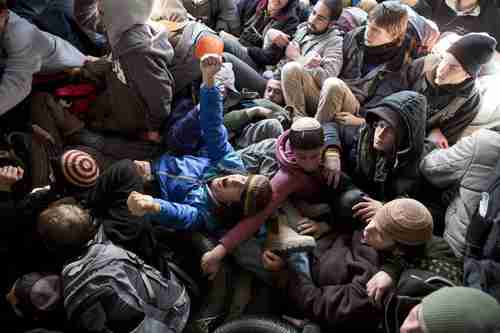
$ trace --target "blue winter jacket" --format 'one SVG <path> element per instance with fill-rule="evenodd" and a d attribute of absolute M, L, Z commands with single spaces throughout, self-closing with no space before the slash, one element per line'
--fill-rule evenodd
<path fill-rule="evenodd" d="M 161 198 L 155 198 L 156 202 L 160 204 L 161 209 L 160 213 L 150 215 L 152 219 L 163 223 L 167 226 L 179 230 L 205 229 L 209 231 L 220 230 L 222 226 L 218 225 L 213 214 L 216 204 L 208 193 L 208 182 L 214 178 L 230 174 L 247 174 L 246 170 L 240 157 L 234 150 L 228 141 L 228 133 L 223 124 L 223 98 L 216 87 L 209 88 L 202 86 L 200 93 L 200 125 L 205 146 L 200 150 L 204 152 L 202 157 L 188 155 L 181 157 L 175 157 L 168 154 L 164 155 L 152 163 L 152 171 L 160 186 Z"/>

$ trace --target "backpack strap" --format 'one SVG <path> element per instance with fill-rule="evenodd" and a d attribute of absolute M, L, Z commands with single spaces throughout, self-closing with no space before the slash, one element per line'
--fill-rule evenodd
<path fill-rule="evenodd" d="M 142 280 L 146 289 L 150 303 L 156 304 L 157 303 L 157 299 L 156 294 L 153 288 L 149 279 L 144 270 L 145 269 L 139 268 L 138 270 L 140 274 Z"/>

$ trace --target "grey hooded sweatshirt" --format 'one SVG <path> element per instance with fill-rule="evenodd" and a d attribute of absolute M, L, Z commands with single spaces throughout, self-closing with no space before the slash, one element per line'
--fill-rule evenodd
<path fill-rule="evenodd" d="M 112 53 L 111 57 L 113 72 L 108 82 L 113 112 L 120 112 L 122 123 L 117 125 L 122 132 L 150 131 L 158 131 L 170 113 L 174 86 L 174 81 L 168 68 L 172 61 L 174 54 L 173 48 L 168 41 L 166 32 L 155 30 L 148 22 L 155 0 L 103 0 L 103 19 Z"/>
<path fill-rule="evenodd" d="M 1 45 L 0 66 L 4 68 L 0 83 L 0 116 L 14 107 L 27 97 L 31 91 L 33 75 L 37 73 L 44 74 L 51 74 L 69 68 L 83 66 L 86 59 L 84 55 L 68 42 L 54 35 L 40 30 L 34 25 L 9 10 L 9 16 L 4 32 L 0 35 Z"/>

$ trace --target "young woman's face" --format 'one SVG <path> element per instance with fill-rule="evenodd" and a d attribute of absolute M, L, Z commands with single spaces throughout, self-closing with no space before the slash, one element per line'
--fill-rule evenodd
<path fill-rule="evenodd" d="M 375 215 L 371 222 L 366 226 L 363 232 L 363 239 L 366 244 L 377 250 L 386 250 L 394 246 L 395 242 L 391 238 L 386 235 L 380 230 L 378 228 L 376 222 L 377 215 Z"/>
<path fill-rule="evenodd" d="M 308 150 L 294 149 L 293 151 L 295 155 L 296 162 L 304 171 L 309 172 L 313 172 L 319 169 L 321 163 L 322 157 L 322 148 L 315 149 Z"/>
<path fill-rule="evenodd" d="M 412 309 L 408 315 L 400 328 L 400 333 L 422 333 L 424 332 L 424 328 L 422 326 L 422 322 L 421 318 L 422 314 L 422 304 L 420 303 L 412 308 Z"/>
<path fill-rule="evenodd" d="M 227 176 L 216 178 L 212 181 L 210 187 L 212 191 L 215 195 L 218 201 L 225 203 L 237 202 L 241 200 L 241 197 L 248 177 L 243 175 L 234 174 Z"/>

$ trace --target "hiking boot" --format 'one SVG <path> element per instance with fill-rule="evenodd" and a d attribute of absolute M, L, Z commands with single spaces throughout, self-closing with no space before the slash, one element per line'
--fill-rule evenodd
<path fill-rule="evenodd" d="M 232 280 L 232 286 L 231 288 L 233 293 L 228 313 L 224 321 L 227 322 L 238 318 L 244 315 L 246 309 L 252 297 L 252 283 L 253 275 L 248 270 L 242 269 L 238 267 L 239 269 L 235 271 Z"/>
<path fill-rule="evenodd" d="M 190 320 L 184 330 L 184 332 L 189 333 L 208 333 L 213 332 L 217 325 L 221 320 L 220 316 L 215 316 L 211 317 L 207 317 L 198 319 Z"/>
<path fill-rule="evenodd" d="M 314 237 L 310 236 L 300 235 L 288 225 L 287 220 L 285 215 L 281 214 L 277 218 L 273 219 L 268 223 L 267 236 L 265 244 L 265 249 L 270 250 L 279 255 L 289 254 L 299 252 L 307 252 L 311 251 L 315 248 L 316 244 Z"/>
<path fill-rule="evenodd" d="M 208 292 L 201 300 L 201 306 L 191 317 L 184 331 L 188 333 L 208 333 L 213 332 L 218 325 L 222 322 L 226 314 L 225 309 L 226 302 L 230 289 L 228 285 L 230 277 L 230 271 L 225 262 L 217 274 L 215 278 L 208 287 Z"/>
<path fill-rule="evenodd" d="M 208 287 L 203 291 L 207 292 L 199 299 L 200 306 L 192 315 L 184 331 L 190 333 L 209 333 L 214 331 L 217 326 L 221 323 L 226 315 L 226 305 L 229 300 L 232 291 L 229 284 L 232 278 L 232 270 L 227 261 L 223 261 L 221 266 L 214 279 L 208 282 Z M 200 255 L 214 248 L 216 243 L 202 234 L 197 232 L 189 235 L 190 243 L 195 251 L 200 251 Z"/>
<path fill-rule="evenodd" d="M 312 322 L 307 322 L 303 328 L 302 333 L 321 333 L 321 327 L 317 324 Z"/>

